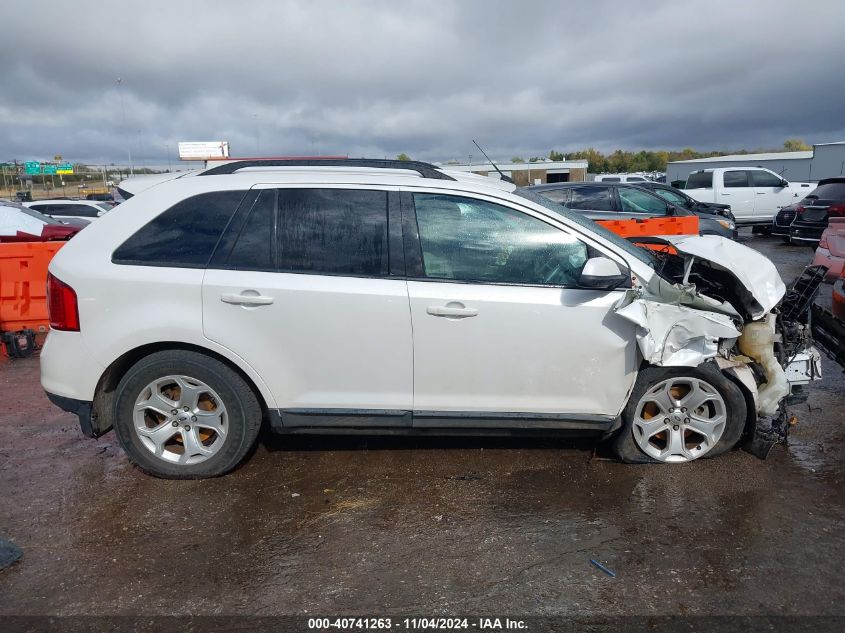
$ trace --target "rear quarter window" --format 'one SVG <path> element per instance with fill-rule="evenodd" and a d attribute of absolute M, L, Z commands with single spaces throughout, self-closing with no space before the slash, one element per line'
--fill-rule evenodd
<path fill-rule="evenodd" d="M 713 172 L 698 172 L 690 174 L 690 175 L 686 182 L 686 188 L 689 189 L 708 188 L 712 188 Z"/>
<path fill-rule="evenodd" d="M 163 212 L 140 229 L 113 252 L 112 261 L 117 264 L 182 267 L 187 268 L 205 268 L 223 231 L 246 193 L 245 191 L 224 191 L 200 194 L 183 200 Z"/>
<path fill-rule="evenodd" d="M 833 200 L 845 200 L 845 183 L 827 183 L 819 186 L 809 194 L 818 199 Z"/>

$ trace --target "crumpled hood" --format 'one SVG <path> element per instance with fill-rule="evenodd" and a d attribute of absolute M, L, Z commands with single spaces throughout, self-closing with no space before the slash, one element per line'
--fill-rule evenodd
<path fill-rule="evenodd" d="M 774 264 L 767 258 L 754 250 L 727 238 L 713 235 L 680 235 L 662 237 L 682 253 L 692 255 L 728 271 L 747 290 L 757 303 L 750 311 L 751 315 L 755 320 L 761 318 L 779 303 L 786 292 L 786 288 Z"/>

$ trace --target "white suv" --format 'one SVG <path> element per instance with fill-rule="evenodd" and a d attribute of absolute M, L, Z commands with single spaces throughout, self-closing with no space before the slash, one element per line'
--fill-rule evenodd
<path fill-rule="evenodd" d="M 680 462 L 727 451 L 755 427 L 758 416 L 776 416 L 791 386 L 814 378 L 817 355 L 804 338 L 787 335 L 779 345 L 790 346 L 789 379 L 775 357 L 775 314 L 785 289 L 770 260 L 739 244 L 713 236 L 684 236 L 657 252 L 635 246 L 583 217 L 509 183 L 414 162 L 326 159 L 303 161 L 242 161 L 157 180 L 83 231 L 57 254 L 50 266 L 49 291 L 51 330 L 41 356 L 42 384 L 55 405 L 78 414 L 84 434 L 95 438 L 112 428 L 132 461 L 149 473 L 178 479 L 219 475 L 236 467 L 253 445 L 263 422 L 276 432 L 548 432 L 564 430 L 611 439 L 618 455 L 628 462 Z M 120 184 L 128 196 L 132 181 Z"/>

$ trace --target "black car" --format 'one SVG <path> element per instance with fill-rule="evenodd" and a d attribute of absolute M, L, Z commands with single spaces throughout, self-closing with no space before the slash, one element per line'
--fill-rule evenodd
<path fill-rule="evenodd" d="M 793 204 L 782 207 L 778 212 L 774 218 L 770 233 L 773 236 L 781 237 L 785 242 L 789 242 L 790 228 L 796 216 L 796 211 L 799 203 L 793 203 Z"/>
<path fill-rule="evenodd" d="M 699 219 L 699 231 L 701 235 L 712 234 L 734 239 L 736 235 L 735 224 L 731 220 L 708 213 L 697 213 L 687 208 L 669 203 L 663 198 L 648 190 L 641 187 L 641 183 L 570 182 L 531 186 L 526 188 L 569 209 L 582 211 L 586 217 L 595 220 L 620 220 L 652 217 L 697 215 Z"/>
<path fill-rule="evenodd" d="M 691 197 L 684 192 L 672 186 L 658 182 L 645 182 L 637 185 L 650 190 L 651 190 L 671 204 L 693 211 L 697 214 L 707 213 L 713 215 L 721 216 L 732 222 L 736 221 L 729 205 L 725 204 L 705 202 L 699 201 Z"/>
<path fill-rule="evenodd" d="M 813 191 L 797 204 L 795 218 L 790 227 L 789 238 L 791 243 L 815 246 L 819 243 L 822 234 L 828 225 L 829 217 L 845 217 L 845 178 L 839 177 L 820 180 L 817 186 Z"/>

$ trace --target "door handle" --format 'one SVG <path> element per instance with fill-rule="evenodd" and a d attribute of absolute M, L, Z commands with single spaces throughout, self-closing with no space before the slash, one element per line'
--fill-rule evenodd
<path fill-rule="evenodd" d="M 269 305 L 273 303 L 274 299 L 271 297 L 258 294 L 228 294 L 221 294 L 221 301 L 225 303 L 236 305 L 254 306 Z"/>
<path fill-rule="evenodd" d="M 756 192 L 758 196 L 759 195 L 766 195 L 767 192 Z"/>
<path fill-rule="evenodd" d="M 466 308 L 463 304 L 451 302 L 445 306 L 429 306 L 427 309 L 427 313 L 432 316 L 452 318 L 464 318 L 478 316 L 478 310 L 474 308 Z"/>

